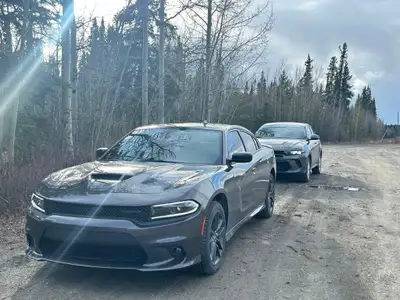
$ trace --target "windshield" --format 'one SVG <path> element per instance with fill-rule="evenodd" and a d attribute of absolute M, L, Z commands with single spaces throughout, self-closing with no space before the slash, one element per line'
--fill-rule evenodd
<path fill-rule="evenodd" d="M 307 137 L 305 127 L 301 125 L 266 125 L 261 127 L 257 130 L 255 134 L 257 138 L 266 138 L 287 139 L 306 139 Z"/>
<path fill-rule="evenodd" d="M 127 136 L 110 149 L 101 160 L 109 161 L 113 160 L 130 161 L 134 161 L 163 162 L 212 165 L 221 164 L 222 158 L 222 133 L 221 131 L 173 127 L 175 128 L 158 128 L 142 129 L 136 130 Z"/>

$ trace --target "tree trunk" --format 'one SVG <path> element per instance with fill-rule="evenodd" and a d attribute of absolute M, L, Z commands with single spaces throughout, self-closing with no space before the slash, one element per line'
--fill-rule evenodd
<path fill-rule="evenodd" d="M 142 4 L 143 30 L 143 34 L 142 57 L 142 125 L 147 125 L 149 121 L 149 116 L 148 93 L 148 31 L 149 9 L 149 4 L 148 0 L 143 0 Z"/>
<path fill-rule="evenodd" d="M 204 63 L 204 58 L 202 57 L 200 60 L 200 85 L 199 83 L 200 91 L 200 107 L 201 115 L 198 121 L 202 121 L 206 119 L 206 95 L 204 87 L 205 85 Z"/>
<path fill-rule="evenodd" d="M 165 0 L 160 0 L 160 9 L 159 13 L 160 23 L 160 30 L 159 53 L 159 121 L 161 124 L 165 122 L 165 118 L 164 105 L 165 101 L 164 96 L 164 55 L 165 32 Z"/>
<path fill-rule="evenodd" d="M 212 62 L 211 53 L 211 40 L 212 18 L 212 0 L 208 0 L 207 13 L 207 17 L 206 40 L 206 90 L 205 111 L 205 117 L 209 122 L 213 121 L 211 119 L 211 93 L 212 93 L 211 88 L 211 60 Z"/>
<path fill-rule="evenodd" d="M 78 126 L 77 113 L 78 102 L 77 97 L 77 40 L 76 23 L 74 11 L 72 8 L 71 15 L 72 13 L 71 34 L 71 73 L 71 89 L 72 97 L 71 95 L 72 111 L 72 125 L 73 133 L 75 134 L 75 138 L 74 142 L 78 142 L 77 139 Z M 70 0 L 71 2 L 71 7 L 74 8 L 74 0 Z"/>
<path fill-rule="evenodd" d="M 62 46 L 62 66 L 61 70 L 62 80 L 62 103 L 64 138 L 64 149 L 69 158 L 73 158 L 74 156 L 73 138 L 72 119 L 71 91 L 70 68 L 70 56 L 71 52 L 70 37 L 70 23 L 69 21 L 71 10 L 73 10 L 72 4 L 70 0 L 63 0 L 62 2 L 63 12 L 61 24 L 62 38 L 61 44 Z"/>
<path fill-rule="evenodd" d="M 1 110 L 3 103 L 2 99 L 4 99 L 4 90 L 2 84 L 0 84 L 0 165 L 2 161 L 2 154 L 5 149 L 3 148 L 5 148 L 3 144 L 4 138 L 4 127 L 5 123 L 4 118 L 5 114 Z"/>
<path fill-rule="evenodd" d="M 22 88 L 18 92 L 18 97 L 12 100 L 12 105 L 10 111 L 10 134 L 8 150 L 8 161 L 13 162 L 15 158 L 15 146 L 17 126 L 18 119 L 19 103 L 21 102 L 26 86 L 22 86 Z M 21 39 L 21 47 L 19 53 L 18 52 L 19 62 L 17 59 L 19 78 L 24 78 L 22 63 L 23 59 L 26 59 L 25 55 L 26 49 L 26 42 L 28 38 L 29 16 L 30 15 L 29 10 L 30 4 L 30 0 L 23 0 L 23 31 Z"/>

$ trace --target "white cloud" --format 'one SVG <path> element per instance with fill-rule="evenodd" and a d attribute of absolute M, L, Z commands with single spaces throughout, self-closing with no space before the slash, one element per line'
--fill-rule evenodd
<path fill-rule="evenodd" d="M 400 110 L 400 93 L 397 88 L 397 84 L 400 80 L 399 70 L 400 66 L 400 7 L 397 0 L 353 0 L 349 1 L 341 0 L 277 0 L 274 6 L 276 21 L 272 36 L 269 61 L 278 62 L 285 58 L 290 63 L 303 64 L 308 52 L 317 65 L 322 63 L 326 68 L 331 56 L 340 54 L 338 48 L 343 42 L 347 42 L 349 49 L 349 65 L 353 78 L 354 92 L 359 92 L 367 83 L 371 86 L 373 94 L 377 97 L 378 115 L 388 121 L 392 122 L 392 109 Z"/>
<path fill-rule="evenodd" d="M 100 16 L 104 17 L 107 22 L 111 21 L 112 17 L 126 4 L 126 0 L 83 0 L 85 1 L 79 0 L 81 1 L 75 1 L 75 11 L 78 16 L 87 17 L 92 16 L 90 15 L 96 16 Z"/>
<path fill-rule="evenodd" d="M 344 42 L 348 42 L 349 50 L 349 64 L 353 77 L 354 92 L 359 92 L 365 84 L 370 84 L 377 99 L 378 112 L 380 116 L 391 122 L 393 108 L 400 111 L 400 101 L 395 100 L 400 98 L 400 94 L 397 90 L 397 84 L 400 80 L 399 70 L 400 66 L 400 6 L 396 0 L 275 0 L 274 7 L 276 22 L 271 37 L 269 51 L 265 60 L 268 60 L 268 67 L 272 72 L 279 68 L 283 61 L 287 60 L 286 68 L 294 70 L 296 66 L 302 66 L 309 52 L 316 65 L 322 64 L 326 67 L 331 56 L 339 54 L 338 46 Z M 75 1 L 77 14 L 89 16 L 94 8 L 94 15 L 103 16 L 108 20 L 125 5 L 126 0 L 81 0 Z M 172 0 L 167 3 L 168 10 L 176 10 L 176 0 Z M 261 4 L 267 0 L 259 0 Z"/>
<path fill-rule="evenodd" d="M 295 6 L 293 7 L 297 10 L 304 11 L 312 11 L 316 9 L 320 6 L 324 4 L 327 0 L 309 0 L 305 1 L 298 1 L 298 4 Z"/>
<path fill-rule="evenodd" d="M 382 71 L 367 71 L 364 75 L 365 78 L 367 82 L 371 82 L 375 80 L 383 77 L 385 73 Z"/>

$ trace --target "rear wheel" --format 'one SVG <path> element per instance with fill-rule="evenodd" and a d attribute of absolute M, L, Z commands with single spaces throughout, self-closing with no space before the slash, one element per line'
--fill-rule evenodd
<path fill-rule="evenodd" d="M 225 250 L 226 238 L 225 236 L 227 227 L 226 222 L 226 218 L 224 210 L 222 206 L 219 202 L 213 201 L 210 206 L 208 214 L 206 218 L 205 225 L 205 229 L 203 237 L 203 241 L 201 253 L 201 262 L 199 266 L 201 273 L 205 275 L 212 275 L 216 273 L 220 268 Z"/>
<path fill-rule="evenodd" d="M 271 172 L 269 179 L 269 184 L 265 202 L 265 208 L 258 213 L 257 217 L 266 219 L 270 218 L 273 214 L 275 202 L 275 185 L 276 181 L 275 177 Z"/>

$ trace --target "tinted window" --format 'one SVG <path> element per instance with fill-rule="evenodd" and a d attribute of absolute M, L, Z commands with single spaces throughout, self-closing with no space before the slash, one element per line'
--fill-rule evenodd
<path fill-rule="evenodd" d="M 160 128 L 140 129 L 136 130 L 119 142 L 107 152 L 102 160 L 130 161 L 169 162 L 196 164 L 222 164 L 222 131 L 195 129 L 191 128 L 169 127 L 167 128 Z"/>
<path fill-rule="evenodd" d="M 254 154 L 257 150 L 257 149 L 254 143 L 253 139 L 250 135 L 246 133 L 241 131 L 240 134 L 240 135 L 242 138 L 245 145 L 246 150 L 251 153 Z"/>
<path fill-rule="evenodd" d="M 306 127 L 302 125 L 263 125 L 257 130 L 256 134 L 255 134 L 257 138 L 277 138 L 298 139 L 306 139 L 307 137 Z"/>
<path fill-rule="evenodd" d="M 237 131 L 232 131 L 228 133 L 227 139 L 227 143 L 228 155 L 230 155 L 236 152 L 245 152 L 245 149 L 242 141 Z"/>

